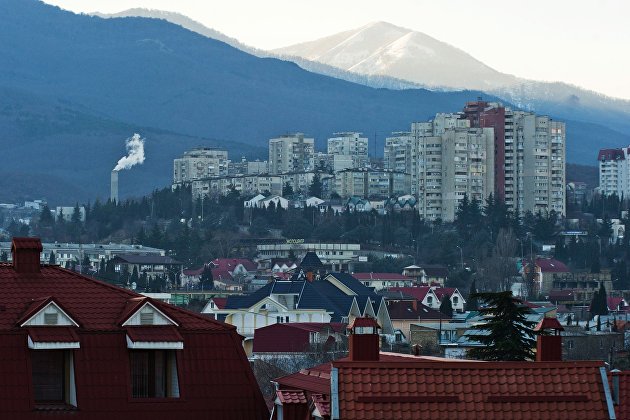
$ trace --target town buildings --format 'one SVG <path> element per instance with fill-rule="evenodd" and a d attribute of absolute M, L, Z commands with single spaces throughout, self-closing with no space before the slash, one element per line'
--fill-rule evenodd
<path fill-rule="evenodd" d="M 94 280 L 66 269 L 40 264 L 42 245 L 37 238 L 13 238 L 12 264 L 0 264 L 0 286 L 4 292 L 0 298 L 0 372 L 2 392 L 0 399 L 0 412 L 3 418 L 12 419 L 62 418 L 87 419 L 171 419 L 185 414 L 188 419 L 267 419 L 268 412 L 241 345 L 241 340 L 235 328 L 202 316 L 105 283 Z"/>
<path fill-rule="evenodd" d="M 274 380 L 278 385 L 271 419 L 416 419 L 419 415 L 429 418 L 487 419 L 528 418 L 534 415 L 543 418 L 571 418 L 608 419 L 615 418 L 615 409 L 627 410 L 625 401 L 617 397 L 627 391 L 626 376 L 620 376 L 612 392 L 603 362 L 561 362 L 556 356 L 560 354 L 558 340 L 540 340 L 537 362 L 502 362 L 452 361 L 440 358 L 394 354 L 379 351 L 378 325 L 373 319 L 357 318 L 349 327 L 349 357 L 300 371 Z M 543 390 L 540 384 L 540 377 L 547 378 L 548 387 Z"/>
<path fill-rule="evenodd" d="M 173 184 L 178 185 L 186 184 L 195 180 L 212 177 L 224 176 L 228 174 L 228 151 L 205 147 L 201 147 L 185 152 L 181 158 L 174 159 L 173 166 Z"/>
<path fill-rule="evenodd" d="M 495 155 L 494 172 L 496 196 L 504 200 L 508 208 L 521 214 L 527 211 L 534 213 L 554 211 L 562 215 L 566 215 L 565 189 L 566 179 L 566 128 L 565 123 L 552 120 L 547 116 L 542 116 L 529 112 L 515 111 L 498 103 L 491 103 L 479 100 L 474 102 L 468 102 L 462 111 L 473 127 L 493 128 Z"/>
<path fill-rule="evenodd" d="M 310 171 L 314 170 L 314 139 L 306 137 L 303 133 L 297 133 L 293 134 L 288 134 L 275 138 L 269 140 L 269 152 L 268 165 L 269 173 L 273 175 L 291 172 Z"/>
<path fill-rule="evenodd" d="M 90 266 L 81 268 L 88 269 L 97 269 L 102 261 L 107 262 L 119 255 L 124 255 L 165 256 L 165 250 L 141 245 L 117 244 L 112 243 L 106 244 L 96 244 L 62 243 L 55 242 L 53 243 L 42 243 L 43 250 L 40 256 L 42 263 L 48 263 L 53 252 L 55 264 L 64 266 L 68 263 L 82 264 L 89 259 Z M 6 252 L 11 262 L 11 242 L 0 242 L 0 253 Z"/>
<path fill-rule="evenodd" d="M 309 251 L 315 252 L 325 267 L 329 271 L 340 271 L 353 272 L 354 263 L 359 261 L 361 248 L 360 244 L 328 243 L 308 243 L 300 238 L 290 238 L 283 243 L 267 244 L 263 244 L 257 245 L 258 261 L 264 266 L 270 266 L 272 260 L 279 259 L 286 259 L 293 257 L 301 258 Z"/>
<path fill-rule="evenodd" d="M 334 179 L 335 183 L 334 191 L 342 197 L 352 197 L 375 198 L 386 199 L 392 196 L 406 194 L 410 189 L 411 176 L 408 173 L 365 168 L 363 169 L 347 169 L 337 172 Z"/>
<path fill-rule="evenodd" d="M 353 132 L 341 132 L 339 133 L 334 133 L 332 138 L 329 138 L 327 142 L 327 151 L 328 155 L 349 157 L 351 161 L 351 168 L 363 168 L 367 167 L 369 163 L 368 150 L 368 138 L 360 136 L 363 133 Z"/>
<path fill-rule="evenodd" d="M 630 151 L 630 146 L 616 149 L 600 149 L 597 160 L 599 165 L 599 192 L 604 195 L 610 195 L 615 194 L 619 197 L 626 197 L 630 196 L 630 166 L 628 158 Z"/>

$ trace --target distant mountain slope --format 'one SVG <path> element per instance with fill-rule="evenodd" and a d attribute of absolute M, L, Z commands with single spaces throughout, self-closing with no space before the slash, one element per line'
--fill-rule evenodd
<path fill-rule="evenodd" d="M 520 107 L 568 119 L 582 119 L 590 122 L 609 125 L 613 129 L 630 132 L 630 101 L 612 98 L 584 89 L 561 82 L 541 82 L 528 80 L 499 72 L 487 66 L 463 51 L 421 33 L 382 22 L 375 22 L 353 30 L 343 32 L 313 41 L 274 50 L 272 52 L 290 59 L 297 57 L 365 75 L 376 75 L 393 77 L 431 88 L 462 89 L 476 89 L 486 91 Z"/>
<path fill-rule="evenodd" d="M 13 89 L 0 87 L 0 126 L 2 130 L 2 147 L 0 155 L 0 202 L 10 202 L 44 197 L 57 204 L 108 198 L 110 171 L 121 156 L 125 154 L 124 141 L 136 131 L 146 138 L 145 150 L 147 158 L 144 164 L 122 172 L 120 176 L 120 192 L 122 197 L 141 195 L 169 184 L 172 179 L 172 159 L 192 147 L 199 146 L 221 146 L 227 148 L 231 155 L 237 158 L 245 154 L 255 157 L 266 157 L 266 149 L 230 142 L 222 142 L 124 123 L 95 116 L 73 108 L 69 104 Z"/>

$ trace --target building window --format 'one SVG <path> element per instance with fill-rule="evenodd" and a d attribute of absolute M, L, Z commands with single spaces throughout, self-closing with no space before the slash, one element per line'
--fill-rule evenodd
<path fill-rule="evenodd" d="M 36 350 L 31 352 L 31 364 L 34 400 L 36 405 L 69 405 L 76 406 L 76 392 L 74 374 L 73 356 L 71 351 L 63 350 Z"/>
<path fill-rule="evenodd" d="M 133 350 L 130 356 L 131 371 L 132 393 L 132 398 L 179 398 L 179 384 L 175 351 L 169 350 Z"/>

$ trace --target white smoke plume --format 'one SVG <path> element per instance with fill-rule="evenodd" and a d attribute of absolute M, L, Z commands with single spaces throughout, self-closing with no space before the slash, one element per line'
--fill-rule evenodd
<path fill-rule="evenodd" d="M 122 157 L 117 163 L 113 171 L 121 171 L 119 170 L 129 169 L 135 165 L 143 163 L 145 159 L 144 152 L 144 140 L 139 134 L 135 133 L 132 137 L 128 138 L 126 141 L 127 156 Z"/>

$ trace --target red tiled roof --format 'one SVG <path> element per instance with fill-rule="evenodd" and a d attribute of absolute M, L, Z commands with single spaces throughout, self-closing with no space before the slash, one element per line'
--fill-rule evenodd
<path fill-rule="evenodd" d="M 554 330 L 563 331 L 564 329 L 557 319 L 557 318 L 542 317 L 544 318 L 536 325 L 535 330 L 535 331 Z"/>
<path fill-rule="evenodd" d="M 442 300 L 443 297 L 446 296 L 450 297 L 456 290 L 457 292 L 457 288 L 447 287 L 437 287 L 433 289 L 434 292 L 438 298 L 438 299 Z"/>
<path fill-rule="evenodd" d="M 607 297 L 607 305 L 609 310 L 617 310 L 617 308 L 619 308 L 623 310 L 623 309 L 625 305 L 623 305 L 624 301 L 625 300 L 621 297 Z M 620 307 L 621 304 L 621 308 Z"/>
<path fill-rule="evenodd" d="M 616 409 L 617 411 L 617 418 L 621 420 L 625 420 L 630 419 L 630 371 L 623 371 L 621 372 L 616 372 L 613 376 L 618 376 L 619 384 L 619 404 Z"/>
<path fill-rule="evenodd" d="M 422 302 L 426 296 L 430 291 L 430 286 L 419 286 L 417 287 L 396 287 L 388 289 L 394 291 L 398 291 L 415 298 L 420 302 Z"/>
<path fill-rule="evenodd" d="M 448 269 L 446 266 L 440 265 L 434 265 L 425 264 L 421 265 L 422 269 L 428 277 L 433 277 L 444 278 L 448 276 Z"/>
<path fill-rule="evenodd" d="M 307 404 L 306 394 L 301 390 L 277 390 L 276 393 L 279 399 L 282 404 Z"/>
<path fill-rule="evenodd" d="M 227 301 L 227 298 L 218 298 L 216 297 L 211 299 L 214 303 L 217 308 L 220 309 L 224 309 Z"/>
<path fill-rule="evenodd" d="M 212 261 L 216 268 L 227 271 L 233 271 L 240 263 L 248 271 L 256 271 L 257 267 L 256 263 L 248 259 L 235 259 L 223 258 L 219 258 Z"/>
<path fill-rule="evenodd" d="M 536 260 L 536 265 L 540 268 L 543 273 L 548 272 L 570 272 L 570 270 L 565 264 L 560 261 L 553 259 L 544 259 L 540 258 Z"/>
<path fill-rule="evenodd" d="M 330 394 L 330 379 L 331 363 L 325 363 L 308 369 L 304 369 L 292 374 L 275 379 L 281 388 L 292 389 L 299 389 L 320 394 Z"/>
<path fill-rule="evenodd" d="M 352 276 L 359 280 L 363 281 L 374 280 L 400 281 L 411 281 L 414 279 L 401 274 L 395 273 L 365 273 L 353 273 Z"/>
<path fill-rule="evenodd" d="M 131 326 L 126 329 L 126 333 L 133 342 L 183 342 L 183 337 L 179 333 L 175 327 L 162 325 L 160 326 Z"/>
<path fill-rule="evenodd" d="M 317 394 L 312 394 L 312 400 L 314 405 L 317 410 L 322 417 L 326 416 L 330 416 L 330 400 L 327 395 Z"/>
<path fill-rule="evenodd" d="M 43 342 L 47 343 L 58 342 L 66 343 L 73 342 L 79 342 L 79 338 L 78 336 L 72 327 L 53 327 L 47 326 L 45 327 L 28 327 L 27 330 L 29 336 L 33 342 Z"/>
<path fill-rule="evenodd" d="M 433 320 L 442 319 L 446 319 L 449 318 L 439 311 L 432 309 L 421 303 L 416 301 L 416 309 L 413 308 L 413 302 L 409 301 L 388 301 L 387 306 L 390 318 L 393 320 L 409 320 L 411 319 L 416 320 L 435 319 Z"/>
<path fill-rule="evenodd" d="M 564 418 L 609 419 L 600 369 L 605 365 L 601 362 L 462 362 L 455 363 L 422 361 L 394 362 L 355 362 L 337 361 L 332 363 L 338 370 L 340 416 L 345 419 L 416 419 L 421 412 L 426 418 L 491 419 L 520 418 Z"/>
<path fill-rule="evenodd" d="M 72 271 L 56 266 L 41 266 L 41 273 L 33 274 L 17 274 L 11 264 L 0 264 L 0 290 L 2 290 L 2 305 L 4 309 L 0 311 L 0 330 L 9 330 L 15 328 L 18 321 L 24 318 L 24 313 L 35 311 L 35 307 L 40 307 L 49 296 L 82 327 L 87 330 L 113 331 L 121 329 L 119 321 L 140 305 L 140 301 L 148 300 L 157 308 L 179 323 L 183 329 L 219 330 L 234 329 L 234 327 L 189 311 L 141 296 L 134 292 L 86 277 Z M 24 303 L 38 301 L 38 306 L 30 306 L 34 303 Z"/>
<path fill-rule="evenodd" d="M 223 282 L 228 281 L 232 282 L 233 278 L 231 274 L 228 270 L 220 268 L 213 268 L 215 269 L 211 269 L 213 278 L 213 280 L 220 280 Z"/>
<path fill-rule="evenodd" d="M 317 333 L 325 331 L 328 326 L 333 332 L 342 332 L 346 324 L 336 323 L 276 323 L 255 330 L 253 344 L 253 352 L 258 353 L 287 352 L 302 352 L 306 350 L 310 343 L 310 333 L 313 332 Z"/>
<path fill-rule="evenodd" d="M 199 276 L 203 273 L 204 269 L 203 265 L 201 268 L 195 269 L 186 269 L 182 271 L 183 274 L 187 276 Z"/>

